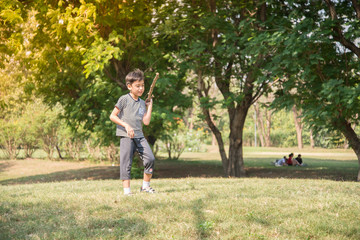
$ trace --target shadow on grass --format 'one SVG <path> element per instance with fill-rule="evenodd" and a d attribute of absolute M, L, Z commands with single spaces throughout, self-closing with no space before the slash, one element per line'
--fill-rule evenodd
<path fill-rule="evenodd" d="M 307 159 L 308 166 L 304 167 L 276 167 L 270 163 L 273 159 L 246 158 L 245 163 L 246 177 L 267 178 L 311 179 L 325 179 L 339 181 L 356 181 L 358 166 L 357 161 L 324 160 L 312 159 Z M 197 177 L 201 178 L 220 177 L 225 177 L 222 166 L 220 161 L 210 160 L 195 161 L 177 160 L 158 160 L 156 163 L 154 178 L 176 178 Z M 61 171 L 47 174 L 43 174 L 10 179 L 0 181 L 0 185 L 6 185 L 51 182 L 79 180 L 96 180 L 119 179 L 119 166 L 101 166 L 97 167 L 93 167 Z M 2 164 L 0 167 L 0 172 L 11 166 Z"/>
<path fill-rule="evenodd" d="M 150 227 L 149 223 L 138 217 L 126 217 L 120 216 L 104 218 L 99 218 L 95 215 L 87 213 L 85 217 L 79 220 L 79 216 L 75 215 L 73 210 L 66 206 L 64 202 L 56 201 L 33 203 L 28 202 L 22 203 L 14 201 L 10 202 L 4 201 L 0 203 L 0 212 L 3 220 L 0 226 L 0 239 L 95 239 L 100 235 L 106 239 L 117 239 L 126 236 L 135 239 L 141 239 L 146 235 Z M 111 211 L 111 207 L 107 208 Z"/>
<path fill-rule="evenodd" d="M 191 207 L 194 217 L 194 221 L 195 227 L 197 231 L 197 235 L 199 239 L 204 239 L 209 237 L 211 233 L 212 227 L 212 222 L 209 222 L 205 220 L 205 217 L 203 212 L 204 210 L 204 204 L 202 199 L 198 199 L 191 202 Z"/>
<path fill-rule="evenodd" d="M 62 171 L 45 174 L 36 175 L 23 177 L 19 178 L 11 179 L 0 181 L 0 185 L 8 185 L 29 183 L 33 183 L 56 182 L 61 181 L 84 180 L 96 180 L 115 179 L 119 179 L 119 166 L 100 166 L 98 167 L 83 168 L 79 169 Z"/>

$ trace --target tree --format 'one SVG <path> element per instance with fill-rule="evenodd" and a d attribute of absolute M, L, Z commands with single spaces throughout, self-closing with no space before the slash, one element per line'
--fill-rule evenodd
<path fill-rule="evenodd" d="M 250 107 L 262 94 L 268 90 L 268 84 L 272 79 L 267 78 L 267 73 L 262 70 L 274 51 L 272 40 L 272 29 L 276 24 L 276 18 L 281 17 L 272 6 L 262 1 L 219 1 L 210 0 L 201 2 L 195 1 L 182 1 L 183 7 L 173 15 L 175 29 L 182 29 L 183 37 L 180 46 L 180 57 L 188 66 L 196 76 L 197 85 L 193 86 L 200 100 L 204 118 L 217 140 L 225 175 L 239 177 L 245 176 L 243 153 L 243 130 L 247 114 Z M 228 111 L 230 132 L 229 141 L 229 150 L 228 155 L 225 150 L 222 134 L 214 122 L 210 109 L 220 105 Z M 209 95 L 209 91 L 215 83 L 223 96 L 223 100 L 219 101 Z M 268 18 L 272 12 L 272 17 Z"/>
<path fill-rule="evenodd" d="M 22 147 L 25 151 L 25 157 L 30 157 L 34 151 L 36 143 L 35 134 L 35 124 L 31 123 L 31 115 L 28 115 L 28 108 L 32 106 L 31 102 L 35 99 L 25 94 L 26 88 L 25 86 L 29 72 L 22 63 L 21 59 L 25 57 L 29 43 L 26 39 L 30 37 L 29 30 L 32 26 L 32 22 L 28 20 L 27 13 L 23 12 L 25 6 L 19 1 L 1 1 L 0 4 L 0 112 L 1 110 L 0 119 L 1 124 L 0 135 L 0 144 L 4 147 L 6 156 L 11 159 L 17 158 Z"/>
<path fill-rule="evenodd" d="M 127 73 L 135 68 L 139 68 L 145 71 L 146 79 L 152 79 L 156 72 L 160 73 L 160 78 L 154 91 L 155 101 L 151 126 L 144 129 L 149 140 L 152 145 L 162 132 L 164 123 L 173 121 L 191 102 L 191 98 L 185 96 L 182 91 L 186 84 L 183 71 L 170 67 L 167 49 L 174 47 L 170 41 L 160 35 L 157 29 L 160 22 L 165 20 L 165 13 L 154 15 L 161 10 L 163 1 L 89 1 L 43 1 L 35 0 L 26 2 L 26 9 L 33 9 L 36 13 L 36 20 L 37 26 L 31 39 L 31 53 L 23 62 L 31 62 L 32 79 L 31 83 L 33 91 L 38 95 L 43 97 L 45 102 L 53 107 L 59 102 L 64 108 L 64 116 L 75 132 L 79 125 L 92 132 L 97 132 L 107 146 L 117 141 L 114 132 L 114 125 L 108 118 L 119 96 L 127 92 L 124 79 Z M 146 87 L 150 85 L 151 81 L 146 81 Z"/>
<path fill-rule="evenodd" d="M 284 107 L 288 107 L 298 103 L 301 108 L 303 119 L 316 131 L 323 129 L 334 132 L 339 131 L 345 136 L 356 155 L 360 165 L 360 138 L 352 126 L 359 123 L 360 95 L 359 75 L 360 69 L 359 59 L 360 49 L 356 44 L 359 34 L 360 24 L 359 5 L 354 1 L 339 1 L 335 2 L 328 0 L 320 2 L 304 1 L 298 2 L 290 1 L 288 7 L 291 12 L 292 26 L 283 30 L 284 37 L 279 37 L 278 45 L 284 47 L 281 53 L 277 56 L 282 63 L 278 66 L 273 66 L 272 73 L 281 79 L 274 104 Z M 356 179 L 360 180 L 360 169 Z"/>
<path fill-rule="evenodd" d="M 36 122 L 42 124 L 38 124 L 37 135 L 41 148 L 46 152 L 48 159 L 53 159 L 56 151 L 58 152 L 60 158 L 62 158 L 59 150 L 60 138 L 59 140 L 60 135 L 59 133 L 61 129 L 62 125 L 62 121 L 59 117 L 61 109 L 58 105 L 58 107 L 54 109 L 44 109 L 36 115 Z"/>
<path fill-rule="evenodd" d="M 21 126 L 13 119 L 9 118 L 5 120 L 1 119 L 0 122 L 1 126 L 0 127 L 0 145 L 4 150 L 5 155 L 7 159 L 13 160 L 17 158 L 20 152 L 20 148 L 22 136 Z"/>

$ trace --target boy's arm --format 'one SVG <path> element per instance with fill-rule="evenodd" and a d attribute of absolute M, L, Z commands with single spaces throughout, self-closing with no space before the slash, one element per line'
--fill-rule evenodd
<path fill-rule="evenodd" d="M 147 107 L 147 111 L 143 118 L 143 121 L 144 125 L 149 125 L 151 120 L 152 108 L 153 102 L 151 98 L 149 102 L 146 102 Z"/>
<path fill-rule="evenodd" d="M 115 107 L 112 112 L 110 116 L 110 120 L 115 123 L 119 125 L 124 127 L 126 129 L 127 133 L 127 134 L 130 138 L 134 138 L 134 130 L 125 122 L 119 119 L 118 115 L 120 112 L 120 110 L 116 107 Z"/>

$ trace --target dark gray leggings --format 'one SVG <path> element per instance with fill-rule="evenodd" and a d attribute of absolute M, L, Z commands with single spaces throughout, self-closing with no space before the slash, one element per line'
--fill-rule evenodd
<path fill-rule="evenodd" d="M 144 167 L 144 173 L 149 174 L 153 174 L 155 158 L 151 149 L 146 139 L 144 138 L 133 138 L 133 139 L 126 137 L 121 137 L 120 142 L 120 180 L 131 180 L 131 169 L 133 158 L 136 150 L 139 154 L 141 159 L 142 159 Z"/>

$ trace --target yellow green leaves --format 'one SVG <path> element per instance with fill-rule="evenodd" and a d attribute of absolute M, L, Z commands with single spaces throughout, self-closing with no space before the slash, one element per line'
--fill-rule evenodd
<path fill-rule="evenodd" d="M 23 18 L 21 16 L 21 10 L 19 9 L 14 9 L 16 10 L 10 9 L 5 9 L 0 12 L 0 17 L 2 21 L 4 21 L 5 25 L 7 23 L 15 24 L 23 22 Z"/>
<path fill-rule="evenodd" d="M 120 39 L 120 35 L 119 37 L 115 31 L 110 34 L 109 40 L 105 40 L 101 38 L 97 38 L 91 45 L 89 49 L 86 50 L 84 54 L 84 58 L 81 63 L 83 64 L 85 69 L 84 72 L 87 79 L 92 73 L 95 74 L 104 69 L 111 59 L 117 59 L 119 60 L 124 52 L 123 50 L 116 46 Z"/>

